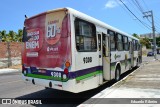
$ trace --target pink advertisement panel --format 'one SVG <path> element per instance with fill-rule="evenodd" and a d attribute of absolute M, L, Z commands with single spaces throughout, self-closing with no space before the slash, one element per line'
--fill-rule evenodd
<path fill-rule="evenodd" d="M 26 66 L 30 67 L 47 68 L 54 68 L 57 70 L 64 70 L 65 63 L 69 61 L 71 65 L 71 47 L 70 28 L 70 24 L 69 15 L 64 11 L 55 11 L 57 12 L 44 13 L 35 17 L 28 19 L 25 22 L 25 29 L 27 33 L 26 36 L 26 41 L 24 44 L 24 48 L 22 54 L 22 63 Z"/>

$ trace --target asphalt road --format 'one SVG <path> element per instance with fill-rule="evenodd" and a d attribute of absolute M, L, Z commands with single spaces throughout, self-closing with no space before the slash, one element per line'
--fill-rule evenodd
<path fill-rule="evenodd" d="M 21 73 L 17 73 L 19 72 L 15 73 L 12 73 L 0 75 L 0 98 L 14 98 L 18 99 L 25 98 L 30 98 L 34 99 L 39 98 L 63 98 L 61 99 L 68 98 L 80 98 L 78 99 L 82 101 L 80 103 L 84 102 L 85 100 L 82 99 L 88 99 L 101 91 L 107 87 L 111 86 L 114 82 L 115 81 L 111 81 L 104 85 L 100 87 L 99 88 L 84 92 L 76 94 L 68 92 L 51 89 L 46 89 L 43 87 L 30 84 L 27 84 L 22 81 Z M 77 104 L 56 104 L 52 105 L 31 105 L 29 106 L 36 106 L 40 107 L 44 106 L 61 107 L 73 107 L 79 105 Z M 21 106 L 23 105 L 14 105 L 17 107 L 17 106 Z M 29 105 L 25 105 L 28 107 Z M 9 106 L 8 104 L 7 107 Z M 4 106 L 6 107 L 6 105 Z M 24 104 L 23 106 L 24 107 Z"/>
<path fill-rule="evenodd" d="M 18 73 L 12 73 L 0 75 L 0 98 L 14 98 L 18 99 L 23 98 L 33 98 L 31 99 L 38 98 L 73 98 L 78 98 L 81 100 L 80 103 L 84 102 L 85 100 L 81 99 L 83 98 L 88 99 L 106 88 L 109 87 L 115 83 L 114 81 L 111 81 L 103 85 L 98 88 L 88 91 L 76 94 L 68 92 L 61 91 L 52 89 L 46 89 L 43 87 L 30 84 L 27 84 L 22 81 L 21 73 L 17 72 Z M 18 107 L 25 106 L 36 106 L 40 107 L 44 106 L 61 107 L 73 107 L 79 105 L 77 104 L 54 104 L 52 105 L 15 105 L 15 107 L 20 106 Z M 143 63 L 144 63 L 148 61 L 151 61 L 155 58 L 151 57 L 143 57 Z M 123 74 L 121 78 L 125 77 L 128 74 L 132 72 L 133 72 L 133 70 L 128 72 L 124 74 Z M 0 105 L 0 106 L 5 107 L 11 106 L 12 107 L 14 105 Z M 157 57 L 160 58 L 160 55 Z"/>
<path fill-rule="evenodd" d="M 154 60 L 154 56 L 148 56 L 150 57 L 144 56 L 143 57 L 142 61 L 143 63 Z M 157 54 L 157 59 L 160 59 L 160 54 Z"/>

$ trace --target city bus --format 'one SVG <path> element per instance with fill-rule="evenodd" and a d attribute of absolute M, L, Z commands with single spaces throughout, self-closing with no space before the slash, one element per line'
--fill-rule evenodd
<path fill-rule="evenodd" d="M 88 90 L 96 88 L 105 83 L 113 79 L 117 81 L 120 79 L 120 75 L 134 67 L 139 66 L 142 61 L 142 57 L 141 46 L 138 39 L 113 27 L 98 20 L 85 14 L 71 8 L 58 8 L 60 9 L 51 10 L 25 19 L 24 24 L 23 34 L 22 63 L 22 75 L 25 82 L 50 88 L 77 93 Z"/>

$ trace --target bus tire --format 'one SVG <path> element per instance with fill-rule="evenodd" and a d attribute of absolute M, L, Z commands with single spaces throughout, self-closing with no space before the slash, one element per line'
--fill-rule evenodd
<path fill-rule="evenodd" d="M 115 81 L 119 81 L 120 79 L 120 67 L 119 64 L 116 68 L 115 73 Z"/>
<path fill-rule="evenodd" d="M 49 87 L 45 87 L 46 90 L 51 88 L 49 88 Z"/>

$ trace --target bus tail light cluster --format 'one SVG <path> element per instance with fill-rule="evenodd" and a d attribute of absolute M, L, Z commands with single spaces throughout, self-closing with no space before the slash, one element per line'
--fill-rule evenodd
<path fill-rule="evenodd" d="M 69 70 L 68 72 L 68 68 L 65 68 L 64 71 L 65 74 L 68 74 Z"/>
<path fill-rule="evenodd" d="M 66 79 L 69 72 L 68 68 L 70 67 L 70 62 L 67 61 L 65 64 L 64 74 L 63 75 L 63 79 Z"/>

